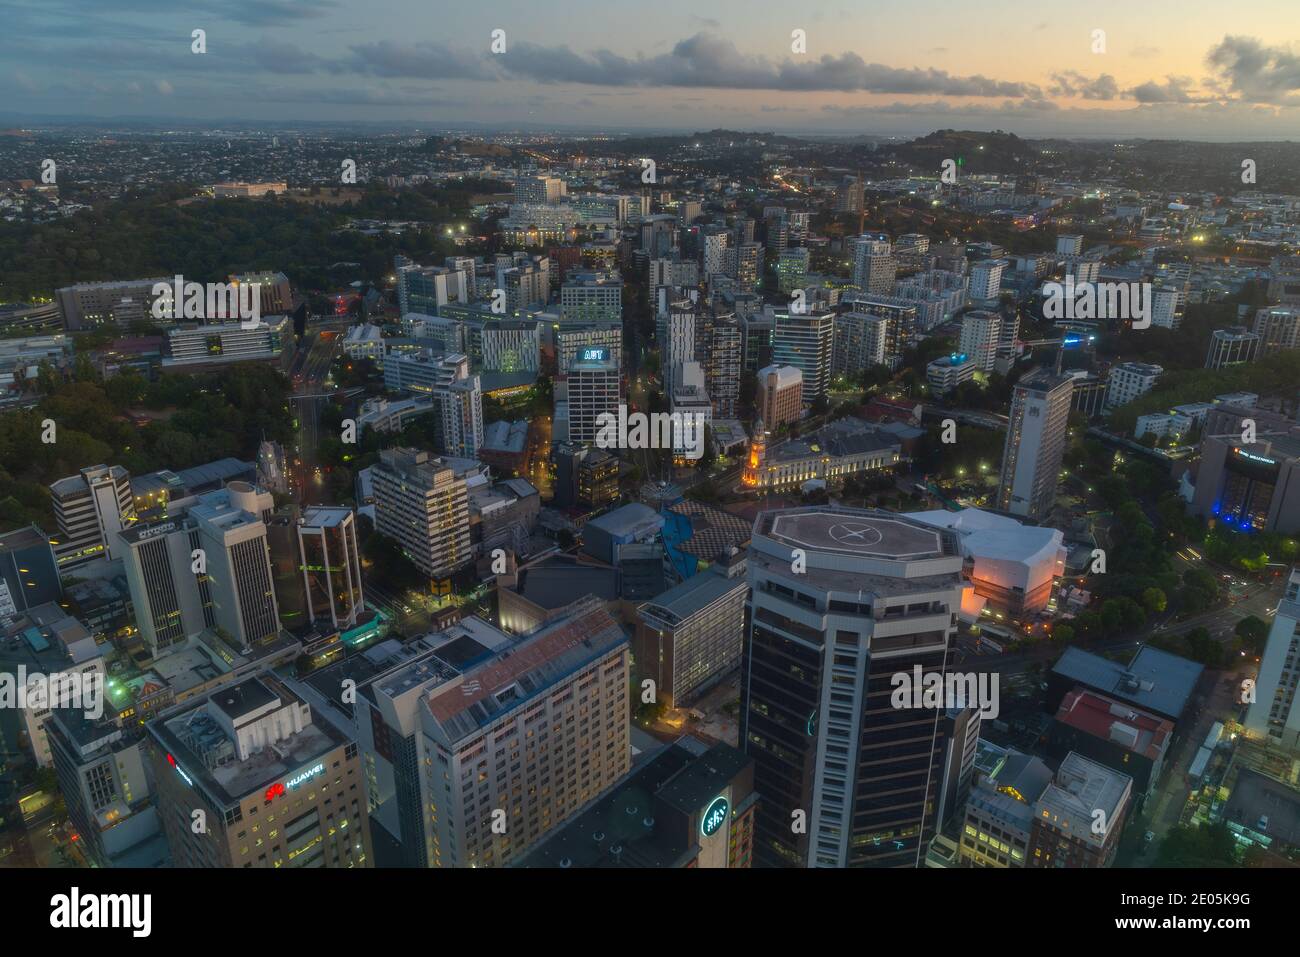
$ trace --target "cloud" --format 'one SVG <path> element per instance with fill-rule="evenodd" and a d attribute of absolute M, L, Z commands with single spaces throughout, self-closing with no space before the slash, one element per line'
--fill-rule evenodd
<path fill-rule="evenodd" d="M 547 83 L 573 83 L 612 86 L 647 86 L 821 92 L 827 91 L 989 97 L 1023 97 L 1040 95 L 1040 89 L 1032 84 L 998 80 L 979 75 L 957 76 L 935 68 L 900 68 L 866 62 L 855 53 L 822 56 L 807 62 L 788 59 L 776 63 L 764 56 L 741 53 L 733 42 L 707 33 L 699 33 L 677 43 L 670 53 L 651 57 L 626 57 L 603 49 L 580 55 L 565 46 L 549 47 L 528 43 L 515 44 L 499 60 L 500 69 L 512 77 Z"/>
<path fill-rule="evenodd" d="M 1108 74 L 1102 74 L 1094 79 L 1090 79 L 1075 71 L 1067 71 L 1052 76 L 1052 85 L 1047 89 L 1050 95 L 1065 97 L 1074 97 L 1091 100 L 1112 100 L 1119 96 L 1119 89 L 1115 78 Z"/>
<path fill-rule="evenodd" d="M 1145 104 L 1176 103 L 1202 103 L 1211 101 L 1212 97 L 1194 95 L 1190 90 L 1193 84 L 1192 78 L 1169 75 L 1163 84 L 1152 80 L 1126 91 L 1125 95 Z"/>
<path fill-rule="evenodd" d="M 1248 101 L 1258 103 L 1279 103 L 1294 99 L 1293 94 L 1300 89 L 1300 58 L 1287 48 L 1265 46 L 1259 39 L 1242 36 L 1225 36 L 1223 40 L 1209 51 L 1206 58 L 1207 62 L 1227 84 L 1229 89 Z"/>
<path fill-rule="evenodd" d="M 349 58 L 332 69 L 336 72 L 351 72 L 382 77 L 406 77 L 422 79 L 493 79 L 497 76 L 485 58 L 486 54 L 473 54 L 463 49 L 453 49 L 437 43 L 426 41 L 408 44 L 384 40 L 376 42 L 351 46 Z"/>

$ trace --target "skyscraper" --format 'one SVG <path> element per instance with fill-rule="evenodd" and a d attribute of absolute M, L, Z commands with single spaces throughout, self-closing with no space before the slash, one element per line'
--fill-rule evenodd
<path fill-rule="evenodd" d="M 998 508 L 1015 515 L 1042 520 L 1049 514 L 1054 504 L 1059 470 L 1063 459 L 1073 383 L 1072 378 L 1040 369 L 1026 375 L 1014 389 L 1001 470 Z"/>
<path fill-rule="evenodd" d="M 988 305 L 996 304 L 999 300 L 1003 273 L 1007 265 L 1007 261 L 1002 259 L 987 259 L 974 264 L 970 270 L 969 298 L 974 303 Z"/>
<path fill-rule="evenodd" d="M 962 317 L 961 333 L 959 343 L 959 352 L 965 354 L 972 360 L 979 371 L 993 372 L 1001 336 L 1002 319 L 997 312 L 976 310 L 968 313 Z"/>
<path fill-rule="evenodd" d="M 1255 317 L 1254 332 L 1259 337 L 1259 353 L 1261 357 L 1271 355 L 1280 351 L 1300 348 L 1300 309 L 1289 307 L 1275 306 L 1258 310 Z"/>
<path fill-rule="evenodd" d="M 888 240 L 873 236 L 860 236 L 853 240 L 852 282 L 863 292 L 887 296 L 892 291 L 896 276 L 896 265 L 893 258 L 891 245 Z"/>
<path fill-rule="evenodd" d="M 538 842 L 618 782 L 630 766 L 627 636 L 598 602 L 592 598 L 561 619 L 517 641 L 478 619 L 468 618 L 445 633 L 426 636 L 406 645 L 379 674 L 359 684 L 355 716 L 360 744 L 372 771 L 376 821 L 397 839 L 408 866 L 444 868 L 506 866 L 516 861 Z"/>
<path fill-rule="evenodd" d="M 345 630 L 355 625 L 363 608 L 360 561 L 354 512 L 348 507 L 312 507 L 305 510 L 297 527 L 302 580 L 306 598 L 305 608 L 310 622 L 322 621 L 328 626 Z"/>
<path fill-rule="evenodd" d="M 601 416 L 606 413 L 618 416 L 620 392 L 619 362 L 604 348 L 586 349 L 571 365 L 567 382 L 567 397 L 569 424 L 568 440 L 575 443 L 594 443 L 601 429 Z"/>
<path fill-rule="evenodd" d="M 449 465 L 423 451 L 409 448 L 393 448 L 380 452 L 380 460 L 372 469 L 376 530 L 397 543 L 406 557 L 432 579 L 446 576 L 472 561 L 466 483 Z"/>
<path fill-rule="evenodd" d="M 1300 566 L 1291 570 L 1283 598 L 1279 603 L 1267 641 L 1254 691 L 1254 701 L 1249 704 L 1245 725 L 1250 736 L 1264 739 L 1293 751 L 1300 750 L 1300 709 L 1295 709 L 1297 682 L 1300 678 Z"/>
<path fill-rule="evenodd" d="M 271 494 L 246 482 L 236 481 L 228 484 L 225 489 L 205 495 L 188 513 L 197 525 L 199 546 L 202 550 L 216 627 L 227 633 L 240 647 L 245 649 L 273 642 L 279 636 L 279 625 L 265 520 L 270 517 L 274 502 Z"/>
<path fill-rule="evenodd" d="M 155 656 L 205 629 L 217 625 L 206 569 L 206 556 L 199 562 L 201 543 L 196 523 L 182 515 L 151 523 L 139 523 L 118 533 L 126 575 L 132 598 L 137 626 Z"/>
<path fill-rule="evenodd" d="M 918 866 L 935 831 L 945 749 L 941 734 L 943 709 L 894 707 L 895 674 L 934 675 L 943 681 L 963 590 L 961 551 L 954 535 L 892 513 L 825 506 L 761 512 L 756 521 L 749 552 L 750 623 L 742 674 L 741 744 L 755 760 L 755 787 L 763 797 L 756 828 L 756 857 L 759 863 L 800 867 Z"/>
<path fill-rule="evenodd" d="M 809 405 L 826 393 L 830 378 L 835 316 L 830 312 L 776 312 L 773 339 L 773 365 L 793 366 L 799 369 L 802 375 L 803 402 Z"/>
<path fill-rule="evenodd" d="M 135 521 L 134 499 L 131 490 L 129 473 L 120 466 L 97 465 L 81 469 L 78 475 L 58 480 L 50 485 L 53 507 L 58 530 L 51 542 L 60 570 L 76 568 L 98 558 L 113 558 L 116 545 L 116 532 Z"/>
<path fill-rule="evenodd" d="M 202 697 L 191 697 L 147 724 L 153 779 L 157 787 L 157 807 L 176 867 L 370 867 L 371 856 L 365 774 L 356 744 L 329 720 L 314 720 L 311 705 L 268 670 L 219 686 Z"/>

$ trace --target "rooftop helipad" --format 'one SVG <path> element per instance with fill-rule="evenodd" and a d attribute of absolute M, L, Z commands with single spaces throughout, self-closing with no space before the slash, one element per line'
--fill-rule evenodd
<path fill-rule="evenodd" d="M 796 511 L 775 516 L 771 526 L 770 536 L 794 547 L 865 557 L 904 561 L 941 557 L 945 554 L 941 535 L 938 531 L 909 521 L 866 512 L 848 511 Z"/>

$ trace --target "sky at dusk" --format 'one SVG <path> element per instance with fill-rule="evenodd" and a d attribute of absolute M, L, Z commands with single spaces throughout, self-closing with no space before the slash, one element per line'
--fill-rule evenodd
<path fill-rule="evenodd" d="M 7 118 L 159 118 L 192 121 L 365 121 L 419 126 L 605 130 L 734 128 L 801 133 L 919 134 L 940 127 L 1007 130 L 1029 136 L 1148 136 L 1205 139 L 1299 139 L 1300 124 L 1300 2 L 1289 0 L 1232 3 L 1183 0 L 1069 3 L 1018 0 L 796 3 L 767 0 L 557 2 L 386 0 L 0 0 L 0 109 Z M 195 28 L 206 30 L 207 53 L 190 52 Z M 505 53 L 491 52 L 492 31 L 505 30 Z M 792 30 L 806 33 L 806 53 L 792 52 Z M 1104 31 L 1104 52 L 1094 52 L 1097 30 Z"/>

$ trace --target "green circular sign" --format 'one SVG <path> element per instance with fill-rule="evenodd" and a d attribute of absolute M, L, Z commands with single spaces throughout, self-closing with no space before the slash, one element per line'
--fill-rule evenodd
<path fill-rule="evenodd" d="M 718 796 L 709 805 L 702 816 L 700 826 L 701 834 L 706 837 L 713 836 L 723 825 L 727 819 L 730 804 L 724 796 Z"/>

